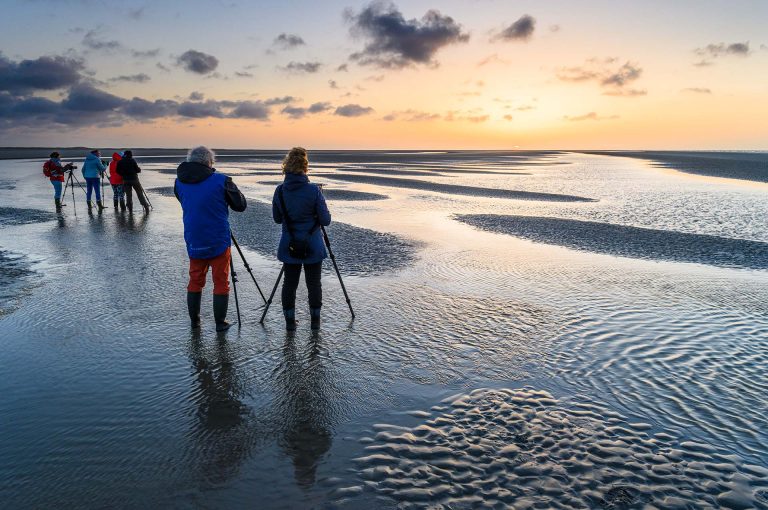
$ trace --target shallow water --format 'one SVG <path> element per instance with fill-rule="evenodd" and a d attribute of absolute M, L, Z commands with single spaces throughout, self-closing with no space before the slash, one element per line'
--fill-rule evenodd
<path fill-rule="evenodd" d="M 648 504 L 662 507 L 768 508 L 768 429 L 765 425 L 768 358 L 768 276 L 759 253 L 737 247 L 768 244 L 766 186 L 659 170 L 641 160 L 567 153 L 321 153 L 316 181 L 325 183 L 334 220 L 329 232 L 357 317 L 352 322 L 332 266 L 325 265 L 323 327 L 316 337 L 309 332 L 306 306 L 298 306 L 299 332 L 284 334 L 278 298 L 261 327 L 262 300 L 237 256 L 242 329 L 215 335 L 206 291 L 202 333 L 190 334 L 184 301 L 187 263 L 178 202 L 168 193 L 177 157 L 146 159 L 141 179 L 155 207 L 149 216 L 108 211 L 88 216 L 79 190 L 76 217 L 70 199 L 62 217 L 52 214 L 51 186 L 39 178 L 40 161 L 0 161 L 0 206 L 0 253 L 24 273 L 0 281 L 15 303 L 0 320 L 5 375 L 0 381 L 0 447 L 0 499 L 10 508 L 73 507 L 244 507 L 257 501 L 270 508 L 423 506 L 426 500 L 452 508 L 476 506 L 633 508 Z M 278 227 L 268 220 L 274 185 L 260 183 L 268 176 L 279 179 L 279 153 L 221 158 L 218 169 L 233 176 L 250 201 L 246 214 L 232 215 L 234 231 L 262 289 L 269 291 L 280 267 L 273 258 Z M 449 186 L 588 197 L 589 203 L 491 198 L 488 192 L 454 194 Z M 435 173 L 403 179 L 383 177 L 384 168 Z M 527 218 L 524 231 L 490 219 L 492 215 Z M 378 200 L 331 199 L 332 193 L 354 198 L 360 192 L 386 196 Z M 457 220 L 469 214 L 493 233 Z M 376 169 L 364 183 L 346 179 L 366 175 L 365 167 Z M 20 195 L 31 210 L 11 209 Z"/>

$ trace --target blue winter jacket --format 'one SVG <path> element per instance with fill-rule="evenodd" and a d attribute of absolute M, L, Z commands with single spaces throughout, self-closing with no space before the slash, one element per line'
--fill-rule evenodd
<path fill-rule="evenodd" d="M 89 153 L 86 157 L 82 167 L 82 174 L 84 178 L 98 178 L 106 169 L 100 158 L 95 154 Z"/>
<path fill-rule="evenodd" d="M 285 263 L 294 264 L 311 264 L 319 262 L 327 257 L 321 231 L 318 227 L 310 237 L 310 256 L 305 259 L 296 259 L 290 256 L 288 246 L 290 235 L 280 201 L 279 194 L 282 190 L 284 200 L 295 236 L 302 239 L 306 238 L 311 229 L 317 225 L 328 226 L 331 221 L 331 216 L 319 187 L 310 183 L 306 174 L 286 174 L 283 184 L 277 186 L 273 198 L 272 209 L 274 222 L 282 225 L 282 233 L 278 249 L 278 260 Z"/>

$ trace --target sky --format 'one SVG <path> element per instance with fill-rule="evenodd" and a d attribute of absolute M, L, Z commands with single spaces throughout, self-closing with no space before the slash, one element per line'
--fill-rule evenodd
<path fill-rule="evenodd" d="M 289 0 L 270 2 L 231 0 L 141 1 L 93 0 L 0 0 L 0 146 L 185 147 L 201 144 L 223 148 L 284 148 L 299 145 L 312 149 L 622 149 L 768 150 L 768 2 L 763 0 L 511 1 L 495 0 L 366 2 Z"/>

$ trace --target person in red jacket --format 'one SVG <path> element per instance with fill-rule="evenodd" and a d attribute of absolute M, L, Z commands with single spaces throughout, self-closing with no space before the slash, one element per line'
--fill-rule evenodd
<path fill-rule="evenodd" d="M 60 159 L 60 155 L 56 150 L 50 154 L 50 158 L 43 166 L 43 173 L 50 181 L 54 188 L 54 192 L 55 206 L 57 211 L 60 211 L 63 205 L 62 200 L 62 190 L 65 179 L 65 171 L 70 170 L 74 166 L 70 163 L 63 166 Z"/>
<path fill-rule="evenodd" d="M 123 187 L 123 179 L 121 175 L 117 173 L 116 167 L 118 162 L 122 159 L 123 153 L 116 152 L 112 154 L 112 159 L 109 164 L 109 179 L 113 192 L 113 204 L 115 209 L 117 209 L 119 204 L 121 211 L 125 211 L 126 209 L 124 188 Z"/>

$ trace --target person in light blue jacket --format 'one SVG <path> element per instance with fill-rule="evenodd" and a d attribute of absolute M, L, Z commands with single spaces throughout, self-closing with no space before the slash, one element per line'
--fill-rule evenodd
<path fill-rule="evenodd" d="M 100 213 L 104 209 L 100 189 L 100 179 L 104 174 L 106 168 L 102 161 L 98 150 L 93 150 L 87 155 L 82 167 L 82 173 L 87 185 L 87 204 L 90 211 L 92 207 L 91 199 L 93 190 L 95 190 L 96 200 L 97 205 Z"/>
<path fill-rule="evenodd" d="M 295 312 L 295 299 L 301 271 L 303 265 L 308 292 L 312 330 L 317 330 L 320 326 L 320 315 L 322 303 L 321 273 L 322 261 L 328 257 L 319 226 L 328 226 L 331 221 L 331 216 L 319 186 L 310 183 L 307 176 L 308 168 L 307 150 L 296 146 L 285 157 L 282 166 L 285 181 L 277 187 L 273 196 L 272 207 L 273 218 L 275 222 L 282 225 L 282 234 L 278 248 L 278 260 L 284 263 L 284 271 L 285 277 L 282 290 L 282 304 L 287 330 L 292 331 L 296 329 Z M 291 241 L 299 241 L 308 245 L 308 252 L 299 258 L 290 249 Z"/>

